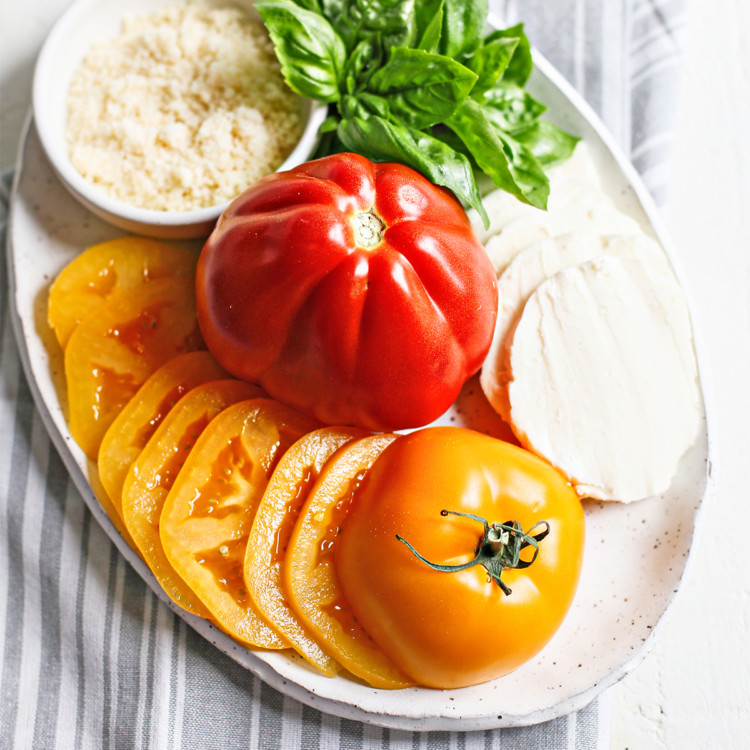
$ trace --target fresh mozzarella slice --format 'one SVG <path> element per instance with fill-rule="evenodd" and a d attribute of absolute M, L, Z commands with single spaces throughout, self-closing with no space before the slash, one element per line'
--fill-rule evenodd
<path fill-rule="evenodd" d="M 475 233 L 480 242 L 484 244 L 494 235 L 501 231 L 506 224 L 523 216 L 539 211 L 530 205 L 522 202 L 511 194 L 501 189 L 497 189 L 483 196 L 482 201 L 489 220 L 489 226 L 485 227 L 482 219 L 475 209 L 470 209 L 467 213 Z"/>
<path fill-rule="evenodd" d="M 500 233 L 491 237 L 484 245 L 496 271 L 499 275 L 508 264 L 523 248 L 547 238 L 580 231 L 604 235 L 633 235 L 641 233 L 641 228 L 634 219 L 619 211 L 609 197 L 600 190 L 586 187 L 582 192 L 578 193 L 568 202 L 551 204 L 548 211 L 523 216 L 507 224 Z"/>
<path fill-rule="evenodd" d="M 658 494 L 669 487 L 681 456 L 694 441 L 699 421 L 699 396 L 697 374 L 685 304 L 678 284 L 669 276 L 650 273 L 641 261 L 604 257 L 562 270 L 539 285 L 527 300 L 507 350 L 512 377 L 508 387 L 512 428 L 523 445 L 553 463 L 571 480 L 582 497 L 628 502 Z"/>
<path fill-rule="evenodd" d="M 600 173 L 588 144 L 584 141 L 579 141 L 571 157 L 561 164 L 550 169 L 548 175 L 551 182 L 559 178 L 573 180 L 599 189 L 602 187 Z"/>
<path fill-rule="evenodd" d="M 601 182 L 599 173 L 588 145 L 581 140 L 577 145 L 571 157 L 561 164 L 550 169 L 548 175 L 550 182 L 550 193 L 548 201 L 548 208 L 564 205 L 576 200 L 577 194 L 583 192 L 588 188 L 601 189 Z M 492 236 L 498 233 L 510 222 L 525 215 L 544 212 L 520 201 L 509 193 L 498 189 L 484 196 L 483 202 L 491 223 L 487 229 L 476 211 L 472 209 L 468 213 L 476 234 L 483 244 Z"/>
<path fill-rule="evenodd" d="M 489 226 L 485 228 L 481 219 L 473 208 L 468 214 L 475 232 L 480 241 L 485 244 L 494 236 L 502 233 L 507 226 L 520 219 L 536 216 L 543 217 L 551 210 L 562 211 L 570 204 L 582 200 L 586 194 L 595 189 L 587 183 L 567 177 L 564 172 L 550 177 L 550 192 L 546 211 L 522 202 L 504 190 L 496 190 L 483 197 L 483 202 L 490 221 Z"/>
<path fill-rule="evenodd" d="M 542 282 L 564 268 L 582 263 L 603 255 L 641 259 L 658 273 L 670 273 L 665 256 L 659 244 L 641 233 L 629 236 L 603 236 L 586 232 L 568 234 L 546 239 L 529 246 L 519 252 L 500 275 L 498 282 L 498 314 L 491 346 L 480 375 L 480 384 L 490 403 L 503 419 L 509 422 L 509 408 L 507 394 L 507 384 L 511 375 L 503 365 L 507 360 L 504 356 L 504 348 L 509 334 L 513 329 L 527 299 Z"/>

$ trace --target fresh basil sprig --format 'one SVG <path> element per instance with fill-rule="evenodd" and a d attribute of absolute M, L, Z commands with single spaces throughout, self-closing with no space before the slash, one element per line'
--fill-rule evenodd
<path fill-rule="evenodd" d="M 329 115 L 321 128 L 322 136 L 316 157 L 349 149 L 376 161 L 398 161 L 414 168 L 436 183 L 450 189 L 488 223 L 474 172 L 483 172 L 499 187 L 535 207 L 546 208 L 550 185 L 544 169 L 569 158 L 578 139 L 540 118 L 546 108 L 524 89 L 533 67 L 530 45 L 521 25 L 486 33 L 488 0 L 260 0 L 255 4 L 270 34 L 286 81 L 297 94 L 329 104 Z"/>

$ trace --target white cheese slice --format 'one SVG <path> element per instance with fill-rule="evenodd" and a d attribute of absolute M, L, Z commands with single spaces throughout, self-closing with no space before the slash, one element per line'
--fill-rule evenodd
<path fill-rule="evenodd" d="M 600 173 L 590 148 L 585 141 L 579 141 L 571 157 L 561 164 L 548 170 L 548 176 L 551 182 L 559 178 L 574 180 L 592 187 L 602 188 Z"/>
<path fill-rule="evenodd" d="M 468 212 L 475 233 L 484 245 L 493 237 L 501 233 L 510 224 L 522 218 L 533 216 L 543 217 L 551 210 L 562 211 L 567 206 L 580 200 L 595 188 L 584 182 L 569 178 L 562 173 L 550 178 L 550 192 L 546 210 L 536 208 L 519 200 L 505 190 L 496 190 L 484 196 L 483 203 L 489 218 L 489 226 L 485 228 L 481 219 L 473 209 Z"/>
<path fill-rule="evenodd" d="M 565 205 L 576 200 L 578 195 L 592 188 L 601 189 L 601 182 L 599 173 L 588 145 L 581 140 L 577 145 L 571 157 L 561 164 L 550 169 L 548 173 L 550 184 L 550 192 L 548 200 L 548 209 Z M 529 214 L 544 214 L 544 211 L 535 208 L 519 200 L 506 191 L 497 189 L 482 197 L 484 205 L 490 220 L 489 227 L 485 228 L 482 220 L 474 209 L 470 209 L 468 214 L 477 237 L 484 244 L 494 235 L 500 232 L 510 222 Z"/>
<path fill-rule="evenodd" d="M 482 201 L 489 220 L 489 226 L 485 227 L 483 221 L 475 209 L 469 209 L 467 213 L 475 233 L 481 243 L 485 244 L 489 238 L 501 231 L 506 224 L 524 216 L 540 210 L 522 202 L 506 191 L 498 189 L 483 195 Z"/>
<path fill-rule="evenodd" d="M 582 190 L 570 193 L 570 200 L 551 203 L 548 210 L 522 216 L 506 224 L 501 231 L 488 239 L 484 246 L 499 276 L 508 264 L 523 248 L 547 238 L 580 231 L 604 235 L 634 235 L 642 232 L 637 221 L 618 210 L 610 198 L 601 190 L 585 186 Z M 580 187 L 580 183 L 568 181 L 566 189 L 571 190 L 573 185 Z"/>
<path fill-rule="evenodd" d="M 669 488 L 680 458 L 695 439 L 699 420 L 699 392 L 689 322 L 680 286 L 668 276 L 649 273 L 645 265 L 637 260 L 604 257 L 562 270 L 539 285 L 526 302 L 507 350 L 512 378 L 508 385 L 511 424 L 521 443 L 559 468 L 569 479 L 582 497 L 628 502 L 656 495 Z"/>
<path fill-rule="evenodd" d="M 507 360 L 504 355 L 506 340 L 512 331 L 528 297 L 542 282 L 564 268 L 591 260 L 602 255 L 641 259 L 660 273 L 671 273 L 664 254 L 659 244 L 642 233 L 628 236 L 605 236 L 581 232 L 546 239 L 526 247 L 516 255 L 501 274 L 498 281 L 498 313 L 492 343 L 480 374 L 480 385 L 491 405 L 506 422 L 510 420 L 507 390 L 510 373 L 503 365 Z"/>

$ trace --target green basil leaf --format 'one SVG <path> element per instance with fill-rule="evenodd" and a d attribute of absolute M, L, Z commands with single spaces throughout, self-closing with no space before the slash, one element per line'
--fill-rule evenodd
<path fill-rule="evenodd" d="M 340 119 L 350 117 L 361 116 L 360 109 L 360 104 L 358 98 L 352 95 L 343 95 L 338 103 L 338 110 L 340 114 Z"/>
<path fill-rule="evenodd" d="M 351 53 L 362 40 L 370 37 L 358 36 L 358 26 L 356 18 L 350 19 L 350 11 L 351 3 L 347 0 L 319 0 L 323 16 L 328 20 L 344 42 L 348 54 Z"/>
<path fill-rule="evenodd" d="M 415 0 L 359 0 L 356 4 L 361 14 L 361 28 L 382 34 L 383 47 L 387 51 L 394 46 L 412 46 L 416 39 L 416 29 Z"/>
<path fill-rule="evenodd" d="M 470 162 L 475 173 L 479 169 L 469 150 L 463 142 L 453 130 L 441 124 L 441 125 L 434 127 L 430 130 L 431 135 L 447 145 L 455 151 L 464 155 Z"/>
<path fill-rule="evenodd" d="M 416 29 L 415 0 L 319 0 L 324 14 L 343 38 L 349 52 L 362 40 L 377 37 L 382 43 L 384 53 L 392 46 L 412 46 L 416 38 Z"/>
<path fill-rule="evenodd" d="M 320 14 L 322 11 L 320 3 L 316 0 L 292 0 L 296 5 L 304 9 Z"/>
<path fill-rule="evenodd" d="M 489 8 L 488 0 L 445 0 L 443 7 L 443 26 L 439 51 L 443 54 L 461 60 L 462 56 L 471 53 L 480 45 L 484 36 Z"/>
<path fill-rule="evenodd" d="M 549 121 L 542 120 L 535 123 L 530 127 L 519 131 L 512 134 L 513 140 L 520 144 L 533 154 L 540 164 L 546 168 L 559 164 L 567 160 L 572 154 L 578 142 L 579 138 L 566 133 Z"/>
<path fill-rule="evenodd" d="M 485 93 L 483 107 L 486 115 L 499 129 L 507 132 L 529 127 L 546 111 L 546 107 L 536 100 L 522 88 L 513 84 L 502 84 Z"/>
<path fill-rule="evenodd" d="M 274 1 L 261 0 L 255 5 L 270 34 L 285 79 L 290 88 L 300 95 L 329 103 L 339 100 L 346 54 L 344 44 L 329 22 L 319 14 L 302 8 L 289 1 L 278 0 Z"/>
<path fill-rule="evenodd" d="M 320 138 L 314 154 L 312 158 L 316 159 L 331 155 L 336 153 L 340 153 L 348 150 L 343 145 L 339 139 L 336 131 L 323 133 Z"/>
<path fill-rule="evenodd" d="M 317 0 L 320 7 L 320 11 L 329 21 L 333 22 L 339 20 L 344 15 L 345 11 L 349 4 L 348 0 Z"/>
<path fill-rule="evenodd" d="M 333 132 L 337 129 L 339 118 L 334 115 L 328 115 L 319 128 L 319 133 L 322 134 Z"/>
<path fill-rule="evenodd" d="M 369 90 L 388 99 L 391 113 L 410 127 L 423 129 L 447 118 L 466 98 L 476 82 L 477 75 L 453 59 L 415 49 L 397 47 L 392 49 L 388 61 L 371 76 L 369 83 Z"/>
<path fill-rule="evenodd" d="M 374 161 L 396 161 L 410 166 L 438 185 L 448 188 L 460 199 L 477 210 L 488 226 L 488 221 L 469 161 L 444 143 L 428 134 L 375 116 L 368 119 L 356 118 L 342 120 L 337 131 L 340 140 L 347 149 L 360 153 Z"/>
<path fill-rule="evenodd" d="M 442 29 L 444 13 L 443 8 L 443 0 L 439 0 L 434 10 L 430 9 L 430 16 L 424 8 L 435 4 L 429 3 L 418 4 L 417 9 L 417 27 L 418 40 L 417 48 L 433 54 L 438 51 L 442 34 Z M 420 19 L 420 7 L 424 15 Z"/>
<path fill-rule="evenodd" d="M 502 79 L 506 83 L 512 83 L 524 87 L 533 69 L 533 64 L 530 43 L 524 31 L 523 23 L 503 30 L 496 30 L 486 37 L 485 44 L 491 43 L 497 39 L 512 38 L 517 38 L 518 42 L 511 60 L 504 73 Z"/>
<path fill-rule="evenodd" d="M 368 117 L 374 115 L 387 119 L 391 119 L 391 114 L 389 100 L 385 98 L 366 91 L 358 94 L 358 99 L 360 116 Z"/>
<path fill-rule="evenodd" d="M 347 59 L 345 67 L 345 83 L 347 93 L 353 94 L 366 85 L 372 72 L 378 68 L 382 62 L 380 45 L 371 39 L 366 39 L 359 42 Z"/>
<path fill-rule="evenodd" d="M 540 162 L 529 149 L 507 134 L 497 133 L 506 151 L 510 156 L 509 163 L 513 177 L 523 196 L 525 201 L 538 208 L 546 209 L 549 195 L 549 181 Z"/>
<path fill-rule="evenodd" d="M 415 6 L 416 31 L 418 40 L 423 38 L 428 28 L 434 21 L 435 17 L 444 7 L 444 0 L 420 0 Z"/>
<path fill-rule="evenodd" d="M 356 96 L 344 96 L 339 103 L 340 119 L 348 119 L 357 118 L 367 119 L 372 116 L 377 116 L 386 119 L 390 119 L 390 113 L 388 101 L 384 98 L 369 92 L 361 92 Z"/>
<path fill-rule="evenodd" d="M 541 166 L 531 153 L 498 131 L 490 120 L 486 117 L 482 108 L 476 101 L 468 98 L 446 123 L 458 135 L 468 149 L 479 168 L 490 177 L 497 186 L 509 192 L 524 202 L 536 207 L 545 208 L 549 192 L 549 184 Z"/>
<path fill-rule="evenodd" d="M 478 75 L 478 80 L 472 92 L 472 98 L 481 99 L 486 92 L 494 87 L 506 70 L 513 56 L 519 40 L 512 37 L 495 39 L 481 46 L 465 59 L 465 65 Z"/>

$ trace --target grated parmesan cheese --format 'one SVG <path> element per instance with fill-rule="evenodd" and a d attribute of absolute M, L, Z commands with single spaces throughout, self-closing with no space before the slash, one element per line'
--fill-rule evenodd
<path fill-rule="evenodd" d="M 135 206 L 166 211 L 179 211 L 206 207 L 231 200 L 251 183 L 276 169 L 285 160 L 298 141 L 302 131 L 301 100 L 285 84 L 269 38 L 261 21 L 251 19 L 239 8 L 189 3 L 168 6 L 147 15 L 126 17 L 120 36 L 91 47 L 74 75 L 68 96 L 67 138 L 70 160 L 83 177 L 112 197 Z"/>

